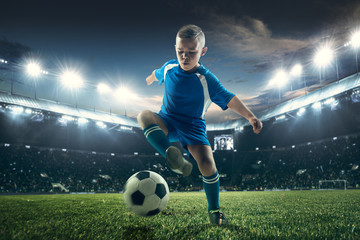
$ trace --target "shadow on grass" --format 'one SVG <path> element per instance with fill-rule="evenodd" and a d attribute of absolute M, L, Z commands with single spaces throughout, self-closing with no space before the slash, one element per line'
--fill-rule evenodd
<path fill-rule="evenodd" d="M 236 239 L 240 238 L 243 236 L 249 236 L 253 235 L 250 231 L 250 230 L 244 227 L 243 226 L 230 224 L 225 226 L 221 226 L 215 225 L 208 223 L 205 224 L 192 225 L 188 225 L 181 228 L 175 233 L 171 236 L 170 235 L 170 239 L 198 239 L 205 237 L 205 239 L 222 239 L 226 239 L 226 236 L 220 236 L 222 235 L 217 236 L 214 238 L 214 236 L 212 236 L 208 235 L 215 232 L 213 231 L 217 228 L 222 229 L 220 228 L 225 228 L 231 231 L 232 233 L 233 234 L 238 236 L 239 237 L 234 239 Z"/>
<path fill-rule="evenodd" d="M 153 233 L 154 227 L 150 226 L 128 226 L 124 227 L 124 232 L 122 238 L 122 239 L 127 240 L 127 239 L 136 240 L 153 239 L 157 239 L 154 235 Z"/>

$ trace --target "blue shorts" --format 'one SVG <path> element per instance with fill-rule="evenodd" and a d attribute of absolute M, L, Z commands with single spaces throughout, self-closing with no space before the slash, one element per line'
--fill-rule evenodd
<path fill-rule="evenodd" d="M 187 150 L 187 145 L 210 145 L 210 144 L 207 138 L 206 131 L 206 125 L 205 120 L 199 119 L 192 119 L 180 116 L 165 114 L 160 111 L 159 113 L 155 113 L 159 116 L 166 126 L 168 130 L 168 136 L 170 142 L 175 142 L 179 141 L 181 143 L 185 150 Z"/>

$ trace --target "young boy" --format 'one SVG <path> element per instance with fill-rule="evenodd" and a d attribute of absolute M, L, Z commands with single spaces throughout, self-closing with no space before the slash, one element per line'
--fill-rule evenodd
<path fill-rule="evenodd" d="M 177 60 L 172 60 L 166 63 L 159 69 L 154 70 L 146 79 L 148 86 L 156 81 L 166 84 L 163 100 L 163 104 L 159 113 L 155 113 L 148 110 L 142 111 L 137 118 L 146 138 L 167 161 L 171 169 L 175 172 L 188 176 L 192 170 L 192 164 L 184 158 L 178 148 L 171 146 L 170 142 L 180 141 L 185 150 L 194 158 L 203 177 L 203 184 L 207 199 L 210 222 L 217 225 L 227 224 L 227 220 L 219 205 L 219 175 L 215 163 L 212 152 L 206 133 L 206 124 L 204 118 L 205 113 L 212 102 L 216 103 L 224 110 L 230 108 L 250 121 L 254 132 L 258 134 L 262 128 L 262 122 L 233 94 L 226 90 L 212 73 L 199 63 L 199 59 L 206 54 L 205 36 L 200 27 L 193 25 L 185 25 L 177 32 L 175 49 L 177 56 Z"/>

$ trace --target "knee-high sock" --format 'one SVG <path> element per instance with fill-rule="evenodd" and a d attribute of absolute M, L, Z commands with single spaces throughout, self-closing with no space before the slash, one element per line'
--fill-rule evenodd
<path fill-rule="evenodd" d="M 166 158 L 166 149 L 171 146 L 171 145 L 168 138 L 162 130 L 157 124 L 153 124 L 148 126 L 143 130 L 145 136 L 149 142 L 162 156 Z"/>
<path fill-rule="evenodd" d="M 217 171 L 214 175 L 207 177 L 203 176 L 203 185 L 206 195 L 208 203 L 208 211 L 217 209 L 221 208 L 219 206 L 219 185 L 220 187 L 219 175 Z"/>

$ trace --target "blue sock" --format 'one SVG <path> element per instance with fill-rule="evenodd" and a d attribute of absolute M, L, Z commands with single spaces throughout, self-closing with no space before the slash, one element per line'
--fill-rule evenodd
<path fill-rule="evenodd" d="M 166 158 L 166 149 L 171 146 L 171 145 L 168 138 L 162 130 L 157 124 L 153 124 L 148 126 L 143 130 L 145 136 L 151 145 L 165 158 Z"/>
<path fill-rule="evenodd" d="M 207 177 L 203 176 L 203 185 L 206 195 L 208 203 L 208 211 L 213 210 L 220 209 L 219 204 L 219 185 L 220 187 L 219 175 L 217 171 L 214 175 Z"/>

